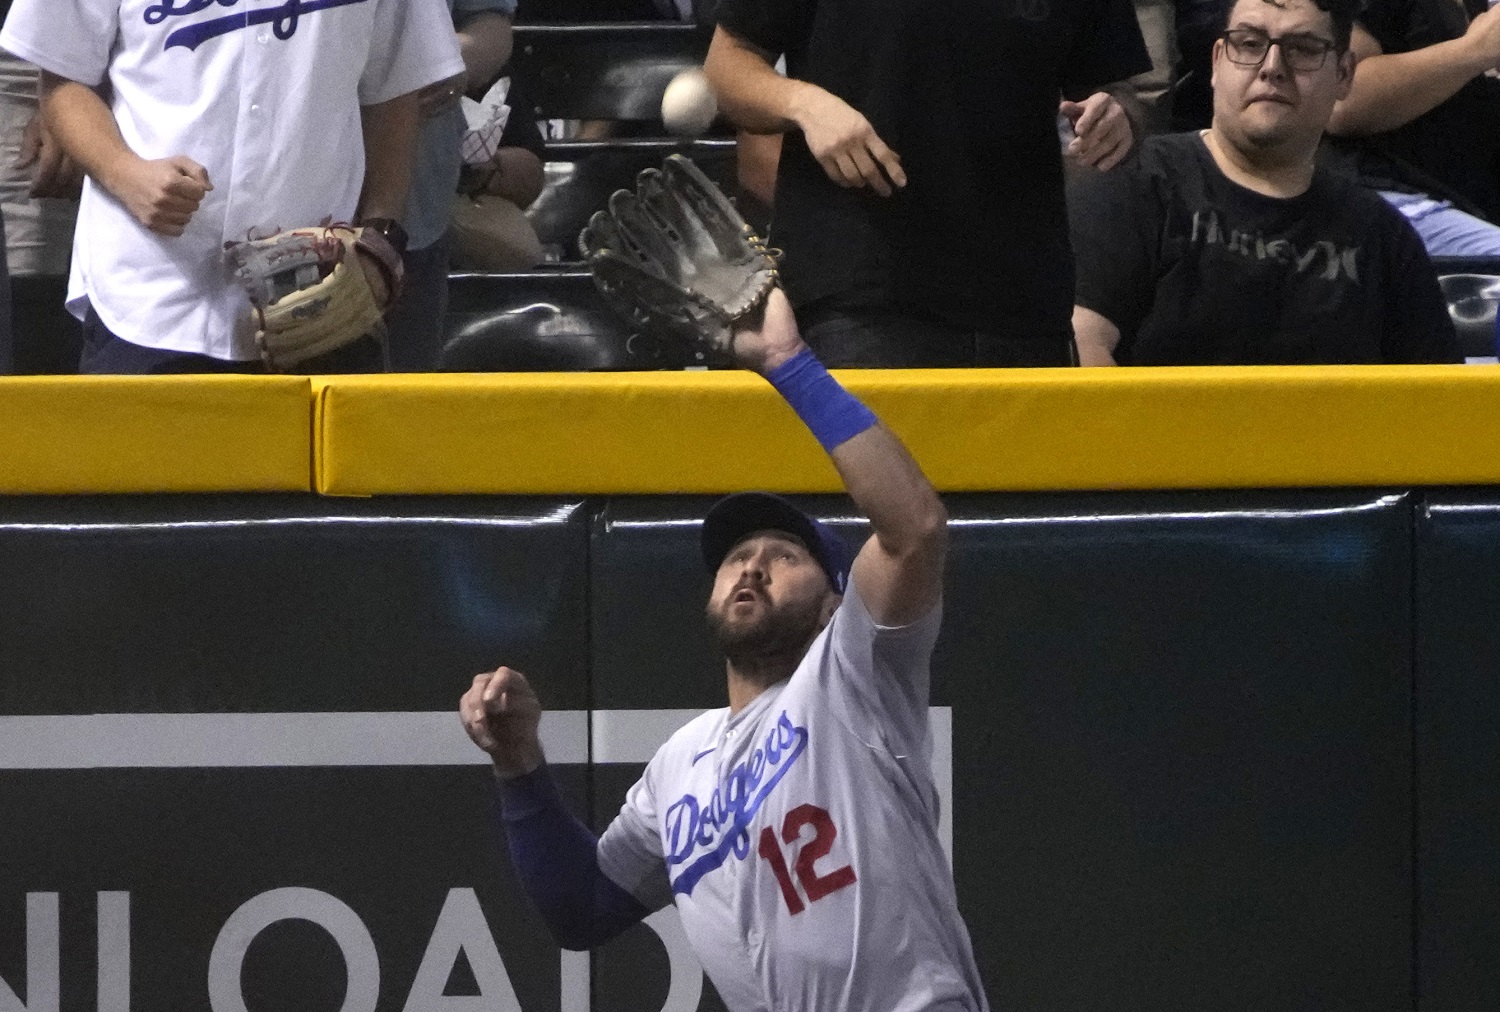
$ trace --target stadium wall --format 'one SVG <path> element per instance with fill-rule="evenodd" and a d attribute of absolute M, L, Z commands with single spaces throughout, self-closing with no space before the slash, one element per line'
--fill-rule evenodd
<path fill-rule="evenodd" d="M 716 1009 L 673 916 L 660 915 L 588 957 L 558 952 L 495 853 L 487 774 L 453 712 L 469 676 L 505 661 L 533 675 L 548 709 L 547 750 L 575 807 L 602 827 L 658 742 L 695 710 L 722 704 L 722 674 L 702 626 L 695 521 L 715 493 L 751 486 L 792 492 L 854 539 L 862 531 L 820 453 L 782 404 L 750 376 L 708 375 L 5 380 L 0 396 L 0 1010 L 183 1011 Z M 1500 454 L 1493 419 L 1500 374 L 1480 368 L 847 374 L 948 492 L 953 548 L 943 636 L 934 663 L 935 766 L 962 905 L 996 1009 L 1330 1008 L 1450 1010 L 1497 1007 L 1500 727 Z"/>

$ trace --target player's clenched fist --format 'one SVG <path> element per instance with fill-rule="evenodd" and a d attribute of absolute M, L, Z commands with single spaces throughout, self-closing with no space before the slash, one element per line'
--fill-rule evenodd
<path fill-rule="evenodd" d="M 799 96 L 793 116 L 802 130 L 810 151 L 834 182 L 849 188 L 870 187 L 883 196 L 890 196 L 894 187 L 904 187 L 907 181 L 899 155 L 884 143 L 864 116 L 843 100 L 819 87 L 808 85 Z"/>
<path fill-rule="evenodd" d="M 502 667 L 494 672 L 478 675 L 460 701 L 460 715 L 469 737 L 493 759 L 497 772 L 503 776 L 516 776 L 531 772 L 540 766 L 544 759 L 538 735 L 541 708 L 537 698 L 523 674 L 507 667 Z"/>
<path fill-rule="evenodd" d="M 167 236 L 180 236 L 199 207 L 205 194 L 213 189 L 205 168 L 186 156 L 175 156 L 165 159 L 132 161 L 115 180 L 114 194 L 141 224 L 152 231 Z"/>

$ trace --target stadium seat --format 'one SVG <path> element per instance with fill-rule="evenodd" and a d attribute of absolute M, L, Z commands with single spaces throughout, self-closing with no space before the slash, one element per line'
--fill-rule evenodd
<path fill-rule="evenodd" d="M 660 100 L 671 77 L 689 66 L 701 65 L 707 52 L 708 37 L 694 26 L 667 22 L 640 22 L 611 24 L 517 25 L 510 72 L 526 83 L 537 119 L 613 120 L 653 123 L 660 134 Z"/>
<path fill-rule="evenodd" d="M 1461 349 L 1467 360 L 1497 357 L 1497 309 L 1500 305 L 1500 271 L 1495 274 L 1467 273 L 1444 274 L 1439 279 L 1458 337 Z"/>
<path fill-rule="evenodd" d="M 1463 353 L 1469 360 L 1494 358 L 1497 354 L 1496 323 L 1496 293 L 1500 288 L 1500 257 L 1479 258 L 1467 257 L 1433 257 L 1432 261 L 1436 270 L 1456 328 Z"/>
<path fill-rule="evenodd" d="M 616 189 L 633 186 L 636 175 L 644 168 L 658 166 L 670 153 L 683 153 L 690 158 L 729 195 L 735 192 L 735 143 L 733 139 L 687 141 L 642 139 L 625 139 L 606 141 L 550 142 L 547 149 L 546 186 L 527 214 L 550 258 L 574 262 L 581 257 L 576 239 L 592 214 L 605 207 L 610 195 Z"/>
<path fill-rule="evenodd" d="M 586 271 L 538 271 L 509 274 L 456 274 L 450 278 L 450 300 L 444 346 L 437 364 L 441 372 L 612 371 L 679 369 L 696 364 L 671 344 L 637 332 L 607 305 Z"/>

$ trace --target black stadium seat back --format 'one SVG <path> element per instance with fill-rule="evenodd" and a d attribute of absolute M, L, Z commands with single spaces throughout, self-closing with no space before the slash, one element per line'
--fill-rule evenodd
<path fill-rule="evenodd" d="M 547 146 L 546 187 L 528 211 L 528 217 L 544 247 L 563 261 L 577 261 L 582 257 L 576 240 L 592 214 L 606 206 L 610 194 L 621 188 L 633 187 L 637 174 L 643 169 L 660 166 L 669 153 L 686 154 L 729 195 L 736 191 L 735 140 L 717 139 L 690 141 L 642 139 L 621 139 L 608 141 L 574 142 L 552 142 Z"/>
<path fill-rule="evenodd" d="M 526 83 L 538 119 L 617 120 L 660 124 L 660 99 L 670 79 L 684 68 L 703 64 L 709 37 L 694 26 L 667 22 L 637 22 L 612 24 L 517 25 L 510 72 Z"/>
<path fill-rule="evenodd" d="M 1500 352 L 1500 337 L 1496 328 L 1497 307 L 1500 303 L 1500 257 L 1484 258 L 1434 257 L 1433 261 L 1458 337 L 1461 349 L 1466 358 L 1493 358 Z"/>
<path fill-rule="evenodd" d="M 585 271 L 539 271 L 509 274 L 462 274 L 452 276 L 444 346 L 439 359 L 440 372 L 616 371 L 678 369 L 693 364 L 677 347 L 636 331 L 608 306 Z"/>

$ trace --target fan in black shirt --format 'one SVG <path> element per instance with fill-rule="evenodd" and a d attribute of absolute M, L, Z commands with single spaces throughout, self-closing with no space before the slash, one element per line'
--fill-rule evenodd
<path fill-rule="evenodd" d="M 810 344 L 832 365 L 1067 364 L 1071 359 L 1072 256 L 1069 250 L 1057 121 L 1061 95 L 1076 96 L 1151 67 L 1130 0 L 722 0 L 707 69 L 726 112 L 745 129 L 787 133 L 778 176 L 771 242 L 785 251 L 781 270 Z M 777 53 L 786 55 L 788 78 L 778 78 L 769 68 Z"/>
<path fill-rule="evenodd" d="M 1355 61 L 1348 50 L 1350 0 L 1239 0 L 1213 52 L 1214 120 L 1210 130 L 1147 140 L 1136 163 L 1111 174 L 1080 178 L 1068 194 L 1079 272 L 1074 323 L 1084 364 L 1186 365 L 1191 364 L 1460 362 L 1453 326 L 1429 259 L 1411 226 L 1377 195 L 1314 165 L 1315 151 L 1334 102 L 1348 91 Z"/>

